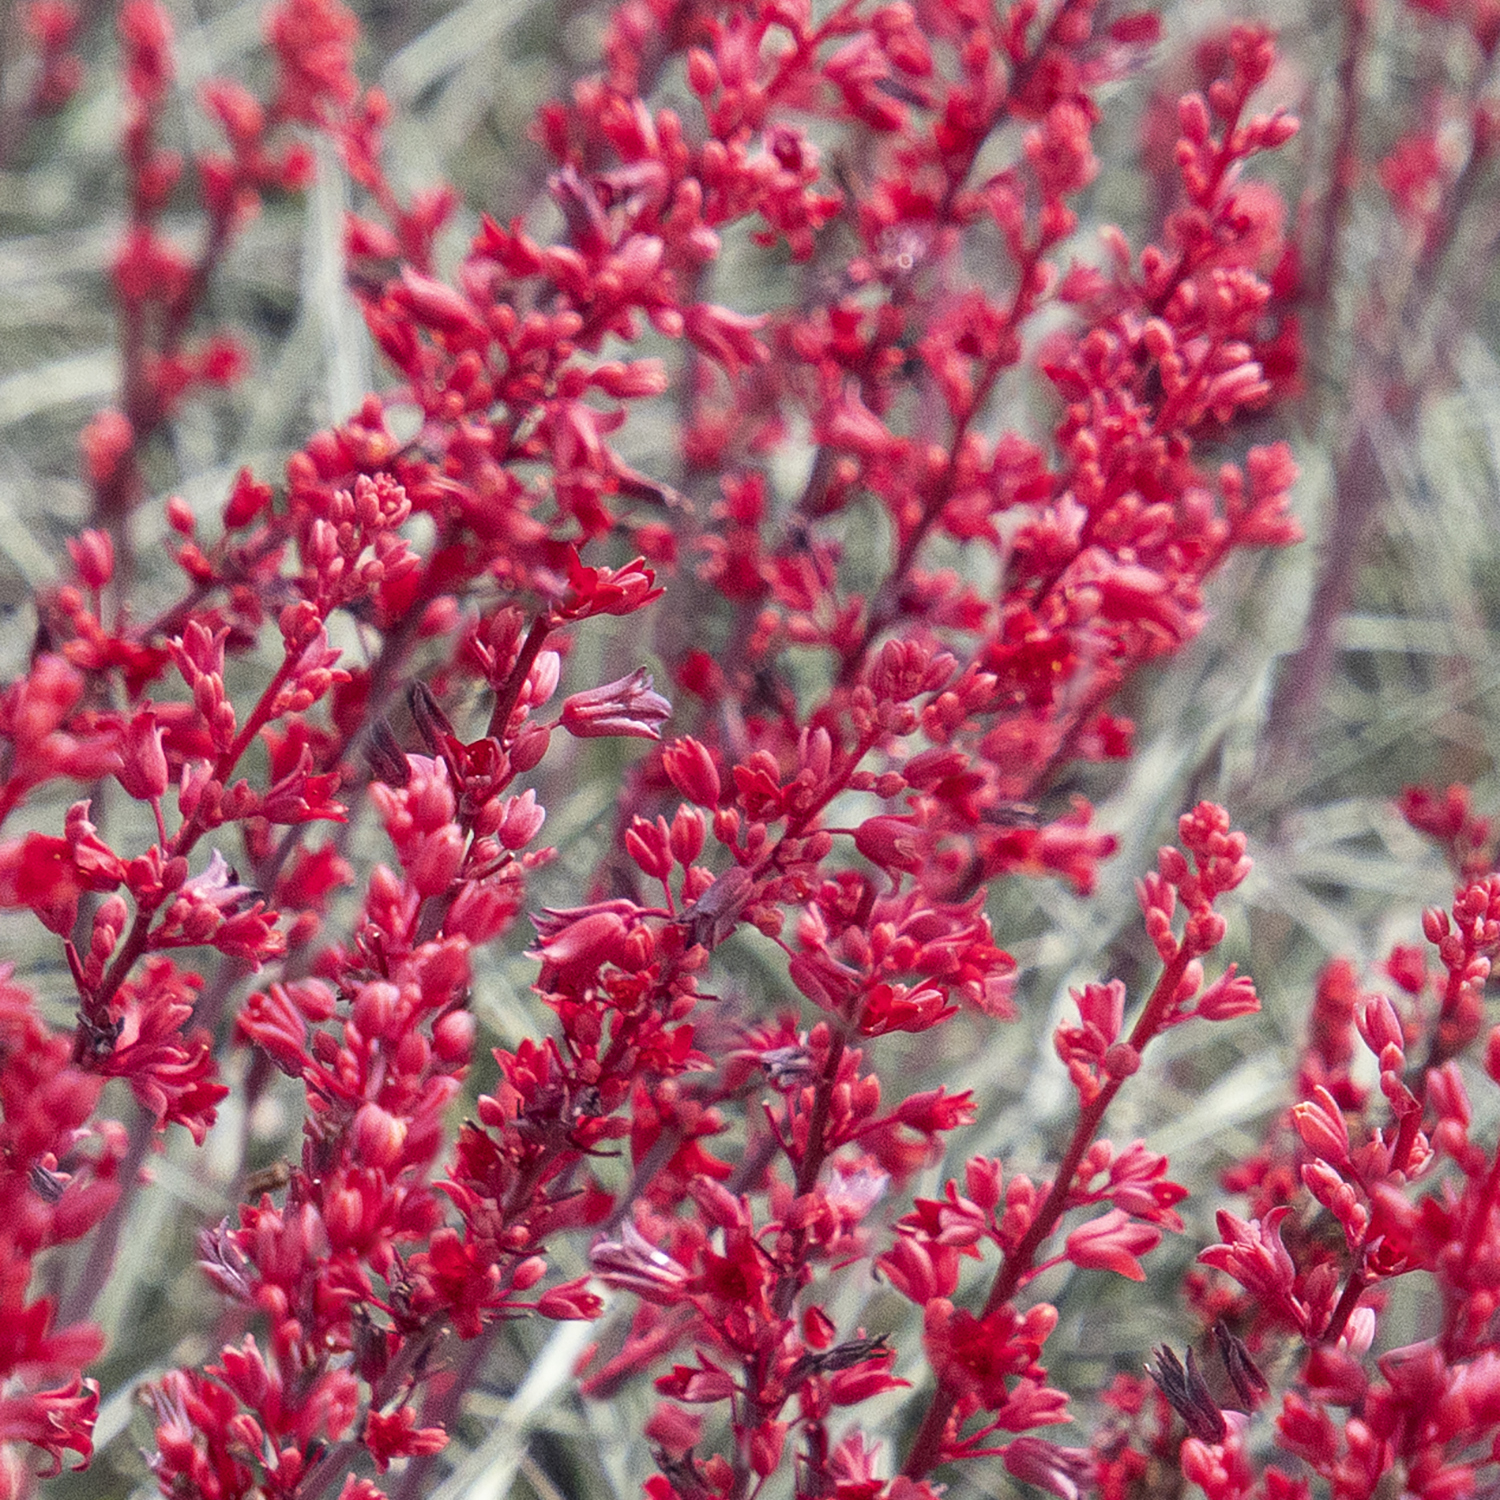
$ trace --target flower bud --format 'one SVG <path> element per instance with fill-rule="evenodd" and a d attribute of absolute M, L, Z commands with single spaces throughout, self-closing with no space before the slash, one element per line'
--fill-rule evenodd
<path fill-rule="evenodd" d="M 543 725 L 526 725 L 516 736 L 509 747 L 508 754 L 512 770 L 517 773 L 523 773 L 532 769 L 541 762 L 547 751 L 550 739 L 550 727 Z"/>
<path fill-rule="evenodd" d="M 720 794 L 720 780 L 711 754 L 705 746 L 692 737 L 683 737 L 667 747 L 662 754 L 662 762 L 668 776 L 680 794 L 695 804 L 713 809 L 717 807 Z"/>
<path fill-rule="evenodd" d="M 139 801 L 152 802 L 164 795 L 168 782 L 168 768 L 162 741 L 162 731 L 149 707 L 134 715 L 124 731 L 121 743 L 121 763 L 116 769 L 116 777 L 129 795 Z"/>
<path fill-rule="evenodd" d="M 107 532 L 90 527 L 75 538 L 69 538 L 66 545 L 78 574 L 80 582 L 90 590 L 99 590 L 106 586 L 113 575 L 115 558 L 112 539 Z"/>
<path fill-rule="evenodd" d="M 356 1114 L 352 1130 L 352 1145 L 355 1156 L 361 1165 L 388 1170 L 399 1164 L 408 1132 L 407 1121 L 372 1103 L 365 1103 Z"/>

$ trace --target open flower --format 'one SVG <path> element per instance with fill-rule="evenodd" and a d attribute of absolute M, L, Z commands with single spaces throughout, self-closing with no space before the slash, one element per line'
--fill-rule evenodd
<path fill-rule="evenodd" d="M 668 700 L 653 691 L 653 679 L 644 668 L 638 668 L 626 677 L 590 690 L 573 694 L 564 703 L 559 723 L 570 733 L 579 738 L 618 736 L 656 739 L 660 738 L 658 726 L 671 716 L 672 708 Z"/>

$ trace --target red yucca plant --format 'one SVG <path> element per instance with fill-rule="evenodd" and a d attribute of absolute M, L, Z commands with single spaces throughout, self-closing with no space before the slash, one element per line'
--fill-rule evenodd
<path fill-rule="evenodd" d="M 1464 787 L 1397 794 L 1402 778 L 1474 781 L 1491 768 L 1485 709 L 1489 534 L 1433 490 L 1495 495 L 1484 461 L 1431 457 L 1492 432 L 1500 44 L 1495 0 L 1292 8 L 1286 36 L 1188 4 L 1136 11 L 1106 0 L 649 0 L 524 12 L 486 57 L 481 8 L 368 16 L 401 109 L 354 68 L 360 23 L 335 0 L 277 0 L 241 82 L 217 76 L 240 10 L 190 16 L 157 0 L 39 0 L 0 21 L 0 226 L 16 280 L 0 377 L 12 583 L 0 731 L 0 896 L 10 957 L 0 991 L 0 1491 L 212 1500 L 647 1493 L 654 1500 L 908 1500 L 1034 1487 L 1059 1496 L 1462 1497 L 1500 1494 L 1500 1027 L 1486 1027 L 1484 988 L 1500 935 L 1494 836 Z M 119 357 L 99 372 L 69 354 L 65 288 L 106 256 Z M 488 109 L 510 122 L 543 72 L 528 158 L 470 126 Z M 1321 552 L 1292 551 L 1297 453 Z M 1447 610 L 1408 593 L 1426 558 Z M 452 75 L 480 110 L 433 102 Z M 298 223 L 309 270 L 288 289 Z"/>

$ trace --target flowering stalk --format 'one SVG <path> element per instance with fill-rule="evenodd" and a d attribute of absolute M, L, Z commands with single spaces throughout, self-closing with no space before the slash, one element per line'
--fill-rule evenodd
<path fill-rule="evenodd" d="M 1114 1201 L 1112 1209 L 1069 1235 L 1061 1257 L 1080 1267 L 1111 1269 L 1137 1280 L 1145 1278 L 1136 1255 L 1155 1246 L 1160 1232 L 1151 1223 L 1182 1227 L 1171 1205 L 1186 1191 L 1164 1180 L 1140 1192 L 1167 1167 L 1164 1158 L 1151 1159 L 1140 1143 L 1112 1163 L 1111 1184 L 1131 1191 L 1099 1194 L 1088 1186 L 1115 1156 L 1112 1146 L 1095 1138 L 1105 1113 L 1124 1082 L 1139 1070 L 1145 1045 L 1164 1029 L 1194 1016 L 1217 1021 L 1258 1009 L 1253 987 L 1230 972 L 1201 995 L 1201 957 L 1218 945 L 1226 924 L 1212 909 L 1217 898 L 1237 886 L 1249 871 L 1243 835 L 1229 833 L 1224 811 L 1205 804 L 1181 821 L 1180 833 L 1197 866 L 1193 874 L 1179 850 L 1162 849 L 1159 874 L 1141 883 L 1140 894 L 1147 930 L 1165 967 L 1127 1037 L 1122 1042 L 1123 989 L 1095 986 L 1076 997 L 1085 1026 L 1059 1029 L 1056 1042 L 1080 1097 L 1079 1116 L 1053 1182 L 1043 1190 L 1021 1179 L 1010 1186 L 1004 1220 L 987 1220 L 975 1207 L 995 1208 L 1000 1190 L 998 1163 L 970 1163 L 970 1189 L 984 1181 L 985 1198 L 964 1203 L 949 1183 L 950 1212 L 940 1213 L 938 1243 L 953 1243 L 951 1222 L 966 1212 L 1001 1249 L 1002 1259 L 974 1329 L 1015 1322 L 1014 1295 L 1043 1268 L 1036 1256 L 1069 1210 L 1084 1203 Z M 989 1392 L 975 1386 L 971 1369 L 937 1363 L 938 1384 L 902 1469 L 907 1476 L 918 1480 L 942 1462 L 987 1451 L 979 1442 L 1000 1428 L 1015 1430 L 1023 1422 L 1005 1407 L 1015 1396 L 991 1378 Z M 979 1406 L 999 1407 L 1000 1416 L 964 1439 L 959 1436 L 965 1420 Z M 921 1214 L 901 1222 L 911 1236 L 902 1246 L 909 1250 L 932 1233 Z M 935 1338 L 933 1311 L 939 1286 L 925 1288 L 930 1349 Z M 1170 925 L 1179 896 L 1189 911 L 1180 939 Z M 1039 1342 L 1031 1350 L 1025 1380 L 1040 1381 Z M 1035 1325 L 1035 1313 L 1057 1315 L 1044 1305 L 1027 1316 L 1022 1326 Z M 986 1358 L 1002 1369 L 1006 1354 L 993 1349 Z M 1131 1154 L 1138 1158 L 1132 1171 L 1121 1171 Z M 1043 1408 L 1034 1420 L 1059 1420 Z"/>

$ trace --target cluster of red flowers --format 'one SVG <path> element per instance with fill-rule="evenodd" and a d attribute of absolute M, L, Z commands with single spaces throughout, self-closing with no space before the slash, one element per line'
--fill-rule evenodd
<path fill-rule="evenodd" d="M 1393 954 L 1394 1003 L 1331 969 L 1317 998 L 1295 1106 L 1227 1186 L 1248 1197 L 1191 1287 L 1241 1407 L 1281 1402 L 1270 1459 L 1190 1354 L 1115 1384 L 1107 1425 L 1072 1448 L 1036 1434 L 1071 1415 L 1045 1367 L 1058 1313 L 1029 1287 L 1059 1266 L 1137 1279 L 1186 1194 L 1160 1153 L 1101 1135 L 1107 1109 L 1163 1031 L 1254 1013 L 1255 985 L 1214 958 L 1249 858 L 1221 807 L 1193 808 L 1138 890 L 1158 977 L 1135 1003 L 1120 980 L 1085 984 L 1055 1038 L 1077 1111 L 1050 1177 L 977 1155 L 929 1198 L 911 1194 L 977 1110 L 968 1092 L 901 1091 L 888 1037 L 1012 1019 L 1018 977 L 984 910 L 995 880 L 1058 877 L 1085 893 L 1116 845 L 1075 790 L 1078 766 L 1132 754 L 1119 690 L 1198 631 L 1206 581 L 1237 551 L 1292 543 L 1290 449 L 1245 444 L 1298 389 L 1298 263 L 1256 159 L 1288 144 L 1297 124 L 1261 98 L 1277 58 L 1269 33 L 1242 25 L 1198 48 L 1200 83 L 1178 101 L 1171 186 L 1147 243 L 1108 229 L 1097 265 L 1075 235 L 1105 88 L 1144 65 L 1159 24 L 1096 0 L 846 0 L 820 14 L 799 1 L 624 0 L 609 18 L 603 68 L 538 117 L 557 238 L 484 217 L 455 267 L 436 250 L 459 205 L 445 188 L 403 199 L 382 165 L 387 102 L 353 77 L 354 20 L 333 0 L 281 0 L 267 24 L 278 73 L 268 101 L 221 80 L 201 92 L 226 145 L 185 163 L 161 144 L 174 60 L 160 0 L 118 8 L 130 216 L 113 271 L 123 350 L 121 394 L 82 434 L 93 521 L 71 544 L 72 580 L 38 599 L 37 649 L 0 699 L 0 902 L 53 933 L 74 1026 L 52 1026 L 24 987 L 0 983 L 1 1493 L 24 1494 L 37 1465 L 90 1456 L 101 1335 L 88 1318 L 152 1137 L 178 1124 L 202 1144 L 226 1096 L 229 1049 L 251 1105 L 286 1075 L 304 1101 L 301 1157 L 199 1240 L 202 1270 L 239 1314 L 235 1341 L 155 1384 L 152 1472 L 173 1500 L 370 1498 L 393 1463 L 418 1474 L 462 1415 L 464 1348 L 516 1318 L 591 1319 L 626 1297 L 579 1372 L 583 1400 L 655 1380 L 653 1500 L 744 1500 L 772 1480 L 807 1498 L 932 1500 L 949 1466 L 986 1457 L 1056 1495 L 1133 1494 L 1163 1462 L 1213 1496 L 1366 1495 L 1398 1463 L 1413 1494 L 1466 1495 L 1500 1431 L 1500 1362 L 1493 1340 L 1500 1154 L 1474 1137 L 1459 1057 L 1482 1043 L 1482 988 L 1500 933 L 1489 829 L 1460 794 L 1409 796 L 1408 819 L 1443 842 L 1466 884 L 1423 924 L 1432 950 Z M 292 456 L 280 481 L 241 472 L 213 516 L 167 500 L 178 592 L 164 608 L 135 608 L 147 448 L 193 394 L 243 372 L 233 336 L 202 331 L 210 281 L 260 200 L 307 184 L 315 132 L 333 141 L 363 201 L 346 226 L 350 286 L 394 382 Z M 534 904 L 549 769 L 591 738 L 638 739 L 603 857 L 567 907 Z M 527 914 L 545 1030 L 476 1064 L 475 973 Z M 1386 1281 L 1416 1269 L 1442 1292 L 1441 1334 L 1371 1358 Z M 874 1276 L 920 1309 L 921 1351 L 841 1320 L 842 1290 Z M 712 298 L 727 240 L 789 286 L 782 303 L 754 313 Z M 35 110 L 62 106 L 73 83 L 71 11 L 46 0 Z M 999 429 L 997 396 L 1041 373 L 1056 405 L 1050 434 Z M 62 1302 L 33 1292 L 41 1252 L 76 1241 L 92 1259 Z M 885 1455 L 860 1405 L 916 1385 L 909 1437 Z M 654 661 L 604 684 L 583 673 L 607 617 L 635 619 L 606 638 Z M 1437 215 L 1405 152 L 1392 159 L 1390 193 L 1423 233 Z M 667 418 L 678 452 L 655 477 L 631 435 Z M 162 215 L 192 199 L 203 215 L 197 254 L 176 249 Z M 139 1114 L 122 1125 L 98 1113 L 108 1079 L 128 1085 Z M 959 1286 L 966 1261 L 989 1261 L 987 1291 Z M 1363 1079 L 1356 1036 L 1378 1063 L 1380 1105 Z M 781 997 L 751 1001 L 746 973 Z"/>

